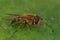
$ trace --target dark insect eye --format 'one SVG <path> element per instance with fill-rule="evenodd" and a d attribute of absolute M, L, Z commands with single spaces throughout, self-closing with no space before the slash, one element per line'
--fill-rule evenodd
<path fill-rule="evenodd" d="M 39 21 L 40 17 L 39 16 L 35 16 L 33 22 L 33 24 L 37 24 Z"/>

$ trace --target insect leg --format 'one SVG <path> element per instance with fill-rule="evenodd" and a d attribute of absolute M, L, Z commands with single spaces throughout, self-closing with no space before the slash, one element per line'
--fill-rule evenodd
<path fill-rule="evenodd" d="M 31 35 L 30 27 L 31 26 L 27 25 L 28 31 Z"/>
<path fill-rule="evenodd" d="M 40 19 L 37 25 L 41 26 L 39 27 L 44 27 L 44 25 L 41 21 Z"/>

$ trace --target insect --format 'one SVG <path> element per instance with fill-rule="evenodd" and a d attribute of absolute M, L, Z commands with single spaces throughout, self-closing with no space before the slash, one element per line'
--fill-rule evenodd
<path fill-rule="evenodd" d="M 36 15 L 26 14 L 22 14 L 24 15 L 18 16 L 11 21 L 12 26 L 13 25 L 19 22 L 22 23 L 26 24 L 27 25 L 31 25 L 38 24 L 41 19 L 42 21 L 42 18 L 40 16 Z"/>
<path fill-rule="evenodd" d="M 18 25 L 23 24 L 21 25 L 26 25 L 28 29 L 28 32 L 31 33 L 30 28 L 31 24 L 32 25 L 40 24 L 41 26 L 41 20 L 43 20 L 43 18 L 38 15 L 32 14 L 21 14 L 23 15 L 17 14 L 18 15 L 14 14 L 8 14 L 9 18 L 11 16 L 12 19 L 11 20 L 10 25 L 16 25 L 17 23 L 21 23 Z M 11 35 L 12 38 L 13 34 L 15 34 L 19 29 L 19 27 L 17 28 L 16 29 Z M 10 15 L 10 16 L 9 17 L 9 15 Z M 14 16 L 15 16 L 15 17 L 14 18 Z"/>
<path fill-rule="evenodd" d="M 10 14 L 8 15 L 13 16 L 13 18 L 10 23 L 11 25 L 15 25 L 19 23 L 19 25 L 23 24 L 21 25 L 26 25 L 28 29 L 29 34 L 30 32 L 30 26 L 33 25 L 37 25 L 35 24 L 39 25 L 37 24 L 41 25 L 41 20 L 43 20 L 43 18 L 38 15 L 34 14 L 21 14 L 23 15 L 17 14 Z M 15 31 L 14 33 L 13 31 L 13 34 L 17 32 L 19 29 L 18 27 Z M 14 18 L 14 16 L 15 16 L 15 17 Z"/>
<path fill-rule="evenodd" d="M 39 24 L 42 19 L 41 17 L 37 15 L 27 14 L 24 14 L 20 15 L 16 16 L 18 17 L 13 18 L 12 22 L 11 20 L 11 25 L 17 25 L 15 24 L 19 23 L 23 25 L 26 25 L 28 29 L 29 33 L 30 31 L 30 25 L 32 25 Z M 18 30 L 18 29 L 17 28 L 17 30 Z"/>

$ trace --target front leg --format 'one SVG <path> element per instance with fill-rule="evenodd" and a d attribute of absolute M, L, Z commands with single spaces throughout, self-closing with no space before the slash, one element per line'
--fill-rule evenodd
<path fill-rule="evenodd" d="M 39 21 L 36 25 L 39 27 L 43 27 L 45 25 L 43 24 L 42 23 L 40 19 Z"/>

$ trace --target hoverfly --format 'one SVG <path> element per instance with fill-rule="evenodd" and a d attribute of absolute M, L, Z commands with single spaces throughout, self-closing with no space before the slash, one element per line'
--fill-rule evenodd
<path fill-rule="evenodd" d="M 10 24 L 12 25 L 16 25 L 17 23 L 21 23 L 22 25 L 26 25 L 28 27 L 28 31 L 30 31 L 30 25 L 32 25 L 39 24 L 42 19 L 41 17 L 37 15 L 27 14 L 24 14 L 20 15 L 16 15 L 15 19 L 14 17 Z M 17 28 L 17 30 L 18 30 L 18 29 Z"/>
<path fill-rule="evenodd" d="M 16 24 L 18 22 L 23 23 L 27 25 L 31 25 L 38 24 L 40 21 L 41 20 L 43 19 L 41 17 L 37 15 L 28 14 L 24 14 L 19 16 L 18 16 L 14 18 L 11 22 L 12 25 Z"/>
<path fill-rule="evenodd" d="M 30 27 L 31 25 L 42 24 L 40 23 L 42 19 L 43 18 L 38 15 L 32 14 L 21 14 L 23 15 L 15 14 L 10 14 L 8 15 L 15 16 L 11 21 L 10 24 L 13 25 L 17 25 L 15 24 L 19 23 L 23 25 L 26 25 L 28 29 L 28 32 L 30 32 Z M 17 32 L 19 29 L 18 27 L 15 32 L 13 34 Z"/>
<path fill-rule="evenodd" d="M 28 29 L 28 32 L 31 33 L 30 31 L 30 27 L 31 25 L 35 25 L 38 24 L 36 25 L 40 24 L 41 26 L 41 20 L 43 20 L 43 18 L 38 15 L 32 14 L 21 14 L 23 15 L 17 14 L 8 14 L 8 18 L 6 19 L 9 19 L 10 15 L 12 19 L 11 20 L 10 25 L 17 25 L 15 24 L 19 23 L 23 25 L 26 25 Z M 15 34 L 19 29 L 20 28 L 16 28 L 16 29 L 11 35 L 12 38 L 13 34 Z"/>

